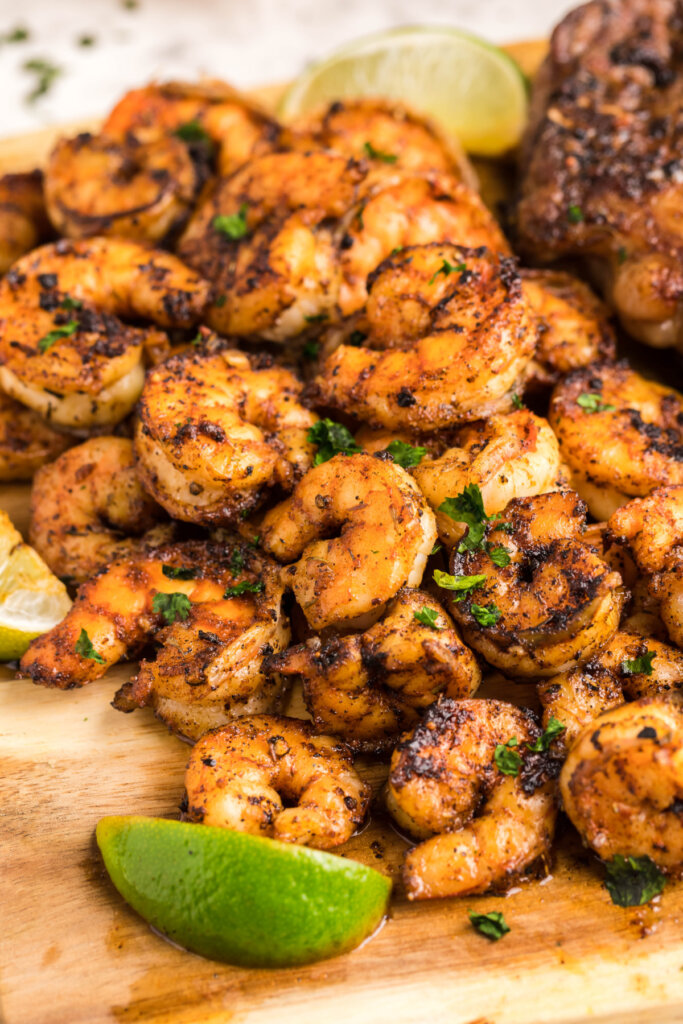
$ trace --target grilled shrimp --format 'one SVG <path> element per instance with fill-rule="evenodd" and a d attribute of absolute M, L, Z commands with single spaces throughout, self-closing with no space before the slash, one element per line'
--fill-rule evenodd
<path fill-rule="evenodd" d="M 205 735 L 193 748 L 185 777 L 187 817 L 191 820 L 327 850 L 348 841 L 363 821 L 368 809 L 371 791 L 354 770 L 350 749 L 333 737 L 315 734 L 309 723 L 293 718 L 265 715 L 249 715 Z M 283 799 L 296 804 L 284 808 Z"/>
<path fill-rule="evenodd" d="M 646 697 L 611 709 L 585 727 L 570 750 L 560 776 L 560 787 L 565 811 L 587 844 L 605 861 L 617 856 L 649 856 L 660 868 L 673 869 L 683 864 L 683 710 L 680 697 Z"/>
<path fill-rule="evenodd" d="M 54 462 L 40 469 L 35 477 L 31 494 L 30 541 L 55 574 L 71 583 L 83 583 L 114 559 L 131 557 L 137 552 L 170 540 L 171 524 L 159 524 L 162 511 L 141 487 L 136 471 L 131 440 L 122 437 L 102 436 L 90 439 L 64 453 Z"/>
<path fill-rule="evenodd" d="M 290 371 L 271 363 L 268 358 L 250 357 L 236 350 L 225 350 L 210 354 L 191 354 L 173 357 L 147 374 L 141 397 L 135 443 L 139 474 L 146 488 L 174 518 L 207 524 L 228 523 L 261 502 L 276 486 L 289 491 L 312 463 L 315 450 L 307 439 L 307 431 L 318 418 L 300 404 L 302 385 Z"/>
<path fill-rule="evenodd" d="M 48 423 L 35 412 L 0 391 L 0 481 L 5 482 L 31 480 L 37 470 L 46 463 L 50 462 L 68 447 L 72 440 L 68 435 L 52 429 Z"/>
<path fill-rule="evenodd" d="M 489 523 L 484 541 L 473 550 L 466 550 L 466 542 L 452 554 L 451 571 L 455 577 L 466 577 L 463 599 L 452 602 L 451 613 L 461 626 L 466 642 L 496 667 L 513 677 L 547 677 L 565 671 L 588 659 L 616 633 L 627 594 L 621 578 L 581 537 L 585 522 L 585 506 L 573 491 L 559 492 L 512 500 L 502 514 L 503 521 Z"/>
<path fill-rule="evenodd" d="M 433 170 L 451 173 L 475 187 L 476 177 L 463 151 L 454 138 L 445 136 L 432 123 L 401 105 L 384 99 L 365 97 L 334 102 L 324 109 L 300 117 L 285 128 L 280 140 L 283 146 L 306 151 L 313 149 L 328 149 L 356 159 L 366 158 L 381 168 L 388 166 L 412 172 Z"/>
<path fill-rule="evenodd" d="M 207 312 L 207 322 L 220 333 L 256 336 L 280 342 L 303 331 L 309 323 L 334 317 L 339 287 L 339 268 L 335 242 L 335 225 L 355 201 L 358 185 L 365 176 L 364 166 L 339 155 L 318 151 L 267 154 L 250 162 L 232 177 L 218 181 L 200 202 L 179 243 L 178 252 L 183 259 L 215 283 L 216 297 Z"/>
<path fill-rule="evenodd" d="M 616 340 L 607 308 L 584 282 L 562 271 L 522 269 L 521 274 L 523 292 L 538 320 L 539 335 L 537 348 L 532 365 L 531 387 L 544 387 L 555 384 L 563 374 L 601 360 L 614 360 L 616 355 Z"/>
<path fill-rule="evenodd" d="M 71 138 L 60 139 L 51 153 L 45 173 L 45 198 L 51 221 L 60 234 L 73 238 L 100 236 L 120 236 L 139 241 L 160 242 L 172 236 L 187 218 L 199 186 L 197 171 L 185 144 L 177 138 L 165 137 L 143 144 L 131 134 L 120 140 L 109 136 L 83 133 Z"/>
<path fill-rule="evenodd" d="M 191 148 L 201 149 L 203 158 L 212 155 L 206 151 L 218 146 L 217 169 L 221 176 L 229 175 L 253 156 L 271 149 L 279 138 L 280 126 L 271 116 L 228 84 L 218 80 L 207 80 L 198 84 L 178 82 L 156 83 L 127 92 L 108 115 L 102 131 L 109 136 L 124 138 L 133 135 L 143 146 L 172 135 L 185 140 Z"/>
<path fill-rule="evenodd" d="M 513 264 L 507 257 L 496 257 L 484 249 L 471 250 L 451 244 L 435 244 L 409 247 L 380 264 L 368 282 L 369 294 L 366 313 L 369 334 L 360 347 L 343 344 L 326 360 L 314 383 L 314 395 L 321 405 L 338 408 L 373 425 L 430 432 L 512 408 L 512 392 L 519 387 L 536 345 L 535 325 Z"/>
<path fill-rule="evenodd" d="M 481 675 L 476 659 L 464 645 L 451 619 L 431 596 L 423 591 L 404 588 L 395 597 L 380 620 L 364 633 L 322 640 L 317 637 L 266 660 L 266 670 L 301 677 L 305 702 L 317 730 L 339 736 L 354 750 L 381 751 L 394 746 L 401 731 L 416 724 L 420 712 L 432 703 L 439 693 L 451 698 L 471 697 L 479 687 Z"/>
<path fill-rule="evenodd" d="M 39 248 L 17 262 L 0 283 L 0 382 L 7 393 L 61 426 L 72 429 L 115 424 L 130 412 L 139 396 L 143 381 L 143 346 L 159 339 L 159 332 L 125 326 L 117 316 L 150 320 L 162 327 L 189 327 L 198 321 L 208 298 L 208 284 L 173 256 L 123 239 L 96 239 L 71 242 L 63 241 Z"/>
<path fill-rule="evenodd" d="M 565 483 L 557 441 L 547 421 L 522 408 L 509 414 L 495 415 L 486 421 L 464 427 L 458 433 L 455 445 L 436 458 L 425 457 L 411 472 L 435 513 L 440 540 L 451 547 L 461 539 L 466 527 L 438 509 L 446 499 L 456 495 L 473 483 L 480 488 L 486 514 L 490 516 L 501 511 L 513 498 L 545 493 L 556 489 Z"/>
<path fill-rule="evenodd" d="M 42 172 L 37 170 L 29 173 L 6 174 L 0 177 L 0 274 L 5 273 L 17 259 L 31 250 L 44 239 L 50 229 L 44 202 Z"/>
<path fill-rule="evenodd" d="M 266 514 L 261 527 L 261 547 L 284 564 L 295 562 L 282 572 L 313 630 L 334 626 L 362 629 L 374 623 L 402 587 L 418 587 L 437 534 L 434 517 L 410 474 L 391 461 L 362 453 L 349 456 L 339 455 L 311 469 L 296 486 L 291 496 Z"/>
<path fill-rule="evenodd" d="M 380 176 L 375 173 L 361 189 L 358 204 L 349 214 L 339 243 L 341 272 L 339 306 L 343 317 L 359 312 L 367 300 L 367 279 L 381 262 L 406 246 L 421 245 L 436 242 L 453 242 L 473 248 L 486 245 L 492 252 L 509 253 L 509 246 L 496 222 L 476 192 L 465 184 L 446 174 L 415 174 L 387 172 Z"/>
<path fill-rule="evenodd" d="M 664 695 L 683 688 L 683 653 L 666 644 L 631 631 L 619 630 L 604 648 L 582 665 L 539 684 L 538 691 L 544 710 L 544 721 L 546 725 L 552 716 L 565 726 L 565 731 L 556 741 L 569 748 L 581 731 L 602 712 L 630 700 L 636 700 L 647 696 Z"/>
<path fill-rule="evenodd" d="M 148 643 L 167 625 L 158 671 L 151 667 L 152 682 L 159 685 L 159 712 L 192 720 L 194 711 L 173 705 L 184 694 L 192 704 L 192 685 L 203 685 L 208 704 L 223 713 L 234 698 L 242 708 L 251 683 L 255 695 L 264 682 L 258 654 L 263 645 L 286 644 L 290 636 L 286 624 L 279 623 L 278 595 L 283 593 L 276 580 L 267 583 L 265 578 L 275 570 L 255 557 L 236 559 L 234 545 L 190 541 L 171 544 L 118 561 L 80 587 L 73 607 L 64 620 L 47 633 L 33 641 L 20 663 L 21 672 L 38 684 L 65 689 L 81 686 L 101 677 L 117 661 L 137 657 Z M 128 690 L 118 703 L 130 711 L 139 702 L 155 703 L 156 692 L 148 693 L 149 673 L 143 661 L 140 671 L 143 681 L 128 698 Z M 246 671 L 240 638 L 244 633 L 249 647 Z M 234 680 L 231 661 L 237 658 Z M 251 629 L 256 618 L 261 631 Z M 199 719 L 202 713 L 195 708 L 194 715 Z M 274 693 L 270 683 L 266 692 Z"/>
<path fill-rule="evenodd" d="M 493 700 L 452 700 L 443 697 L 426 712 L 420 724 L 410 733 L 404 735 L 393 754 L 387 788 L 387 807 L 399 825 L 423 842 L 408 852 L 402 874 L 409 899 L 426 899 L 505 890 L 549 854 L 556 814 L 555 779 L 560 763 L 546 753 L 534 753 L 526 746 L 536 740 L 541 732 L 529 714 L 509 704 Z M 517 774 L 502 774 L 493 756 L 500 745 L 518 754 Z"/>
<path fill-rule="evenodd" d="M 648 497 L 633 500 L 616 511 L 608 521 L 608 532 L 612 540 L 627 547 L 641 571 L 646 574 L 646 584 L 649 596 L 655 604 L 670 637 L 679 647 L 683 647 L 683 485 L 656 488 Z"/>
<path fill-rule="evenodd" d="M 683 483 L 683 396 L 672 389 L 646 380 L 622 362 L 617 364 L 596 364 L 569 374 L 555 389 L 550 405 L 549 420 L 558 438 L 562 454 L 572 473 L 572 484 L 586 502 L 595 519 L 605 520 L 631 497 L 648 495 L 654 488 L 667 483 Z"/>
<path fill-rule="evenodd" d="M 193 604 L 189 617 L 165 626 L 155 634 L 156 655 L 142 662 L 138 674 L 117 692 L 112 705 L 124 713 L 146 706 L 152 707 L 156 716 L 178 735 L 196 740 L 206 732 L 242 715 L 280 710 L 288 689 L 289 680 L 263 668 L 264 657 L 287 647 L 290 639 L 289 621 L 282 611 L 283 585 L 271 562 L 258 554 L 250 545 L 232 540 L 229 551 L 231 578 L 222 599 Z M 221 551 L 224 568 L 228 556 Z"/>

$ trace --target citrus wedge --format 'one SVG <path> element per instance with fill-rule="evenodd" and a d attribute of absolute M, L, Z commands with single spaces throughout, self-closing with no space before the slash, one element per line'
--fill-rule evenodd
<path fill-rule="evenodd" d="M 46 632 L 64 618 L 72 604 L 64 585 L 49 569 L 35 550 L 24 542 L 6 513 L 0 509 L 0 662 L 19 658 L 24 654 L 31 640 Z"/>
<path fill-rule="evenodd" d="M 527 90 L 525 78 L 515 61 L 503 51 L 478 38 L 453 28 L 417 26 L 379 33 L 359 39 L 341 49 L 325 60 L 310 67 L 297 79 L 284 96 L 279 111 L 283 119 L 289 120 L 336 99 L 364 96 L 384 97 L 404 102 L 414 109 L 432 118 L 447 132 L 455 135 L 469 152 L 480 155 L 500 155 L 518 144 L 526 121 L 527 109 Z"/>
<path fill-rule="evenodd" d="M 171 820 L 133 816 L 111 816 L 99 821 L 95 835 L 108 872 L 118 891 L 144 919 L 182 947 L 209 958 L 248 967 L 280 967 L 304 964 L 346 952 L 362 942 L 382 922 L 392 883 L 380 873 L 359 863 L 320 851 L 239 832 Z"/>

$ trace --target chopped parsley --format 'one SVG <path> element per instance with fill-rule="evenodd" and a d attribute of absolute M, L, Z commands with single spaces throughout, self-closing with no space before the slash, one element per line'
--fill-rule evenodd
<path fill-rule="evenodd" d="M 8 43 L 12 44 L 16 43 L 23 42 L 29 39 L 30 33 L 26 27 L 22 26 L 17 26 L 13 29 L 0 35 L 0 44 L 4 43 Z"/>
<path fill-rule="evenodd" d="M 418 465 L 428 450 L 424 447 L 418 446 L 414 446 L 399 440 L 393 440 L 384 450 L 392 456 L 394 462 L 403 468 L 409 468 Z"/>
<path fill-rule="evenodd" d="M 577 397 L 577 404 L 588 413 L 592 414 L 607 411 L 611 411 L 615 409 L 614 405 L 603 402 L 601 396 L 595 393 L 583 393 Z"/>
<path fill-rule="evenodd" d="M 91 47 L 95 45 L 96 40 L 94 36 L 85 34 L 79 37 L 77 41 L 78 46 L 85 48 Z"/>
<path fill-rule="evenodd" d="M 195 119 L 178 126 L 172 134 L 184 142 L 190 144 L 201 144 L 213 149 L 213 140 L 200 123 Z"/>
<path fill-rule="evenodd" d="M 435 570 L 433 576 L 434 582 L 441 588 L 458 592 L 461 596 L 454 600 L 461 600 L 468 594 L 481 585 L 486 582 L 487 578 L 485 574 L 470 575 L 453 575 L 439 570 Z"/>
<path fill-rule="evenodd" d="M 646 653 L 634 659 L 626 659 L 621 662 L 621 673 L 628 676 L 638 674 L 652 675 L 653 669 L 653 661 L 657 652 L 647 650 Z"/>
<path fill-rule="evenodd" d="M 318 358 L 320 346 L 318 342 L 314 340 L 308 340 L 303 348 L 302 353 L 303 358 L 313 361 Z"/>
<path fill-rule="evenodd" d="M 648 902 L 663 891 L 666 879 L 654 862 L 647 856 L 624 856 L 617 854 L 606 866 L 605 885 L 614 904 L 623 907 L 639 906 Z"/>
<path fill-rule="evenodd" d="M 466 263 L 452 264 L 446 259 L 443 259 L 440 268 L 433 274 L 428 283 L 431 286 L 438 276 L 442 274 L 446 277 L 452 273 L 466 271 Z"/>
<path fill-rule="evenodd" d="M 434 556 L 435 555 L 442 549 L 442 545 L 441 544 L 437 542 L 435 544 L 430 552 L 430 556 Z"/>
<path fill-rule="evenodd" d="M 238 213 L 226 215 L 219 215 L 213 218 L 212 225 L 215 230 L 224 235 L 231 240 L 238 240 L 243 238 L 248 234 L 247 219 L 247 213 L 248 207 L 246 203 L 242 203 Z"/>
<path fill-rule="evenodd" d="M 495 518 L 486 515 L 483 500 L 479 486 L 475 484 L 469 484 L 455 497 L 449 497 L 439 506 L 438 511 L 442 512 L 455 521 L 464 523 L 468 528 L 468 532 L 462 540 L 458 548 L 459 553 L 481 549 L 487 523 Z"/>
<path fill-rule="evenodd" d="M 194 347 L 198 347 L 202 344 L 204 339 L 201 331 L 198 331 L 196 335 L 191 339 L 190 344 Z"/>
<path fill-rule="evenodd" d="M 182 621 L 186 620 L 190 613 L 191 603 L 186 594 L 180 592 L 168 593 L 157 592 L 154 596 L 152 604 L 153 613 L 161 613 L 167 624 L 171 624 L 178 619 Z"/>
<path fill-rule="evenodd" d="M 197 574 L 197 570 L 190 567 L 179 567 L 167 565 L 163 565 L 162 570 L 163 575 L 170 579 L 190 580 L 196 578 Z"/>
<path fill-rule="evenodd" d="M 44 336 L 38 342 L 38 348 L 41 354 L 47 352 L 56 342 L 65 337 L 71 336 L 79 330 L 79 325 L 75 320 L 71 320 L 66 324 L 54 329 Z"/>
<path fill-rule="evenodd" d="M 318 314 L 310 315 L 304 317 L 305 322 L 310 323 L 317 323 L 326 321 L 328 318 L 328 313 L 323 312 Z"/>
<path fill-rule="evenodd" d="M 96 651 L 85 629 L 81 629 L 80 633 L 75 645 L 75 652 L 85 659 L 92 660 L 100 664 L 105 664 L 106 660 Z"/>
<path fill-rule="evenodd" d="M 522 410 L 526 408 L 524 403 L 520 397 L 517 393 L 513 393 L 512 398 L 512 403 L 515 409 Z"/>
<path fill-rule="evenodd" d="M 470 611 L 474 618 L 481 626 L 486 627 L 493 626 L 500 618 L 502 613 L 498 607 L 493 603 L 483 606 L 473 603 L 470 606 Z"/>
<path fill-rule="evenodd" d="M 627 260 L 628 254 L 627 250 L 624 246 L 620 246 L 617 252 L 618 263 L 621 265 Z"/>
<path fill-rule="evenodd" d="M 46 60 L 38 58 L 34 58 L 26 61 L 23 65 L 24 70 L 36 76 L 35 84 L 32 90 L 27 95 L 26 99 L 28 103 L 33 103 L 48 92 L 54 82 L 62 73 L 62 69 Z"/>
<path fill-rule="evenodd" d="M 226 304 L 227 300 L 227 294 L 220 294 L 214 301 L 214 305 L 218 308 L 222 308 Z"/>
<path fill-rule="evenodd" d="M 243 570 L 245 563 L 245 559 L 242 551 L 238 548 L 234 548 L 231 555 L 230 564 L 230 570 L 233 575 L 238 575 Z"/>
<path fill-rule="evenodd" d="M 61 308 L 68 311 L 73 310 L 78 310 L 82 308 L 83 304 L 82 300 L 65 295 L 59 304 Z"/>
<path fill-rule="evenodd" d="M 567 213 L 567 218 L 571 224 L 578 224 L 584 222 L 584 215 L 580 206 L 574 204 L 569 206 Z"/>
<path fill-rule="evenodd" d="M 420 611 L 414 612 L 414 619 L 424 625 L 436 630 L 442 630 L 444 627 L 437 624 L 438 612 L 434 609 L 424 606 Z"/>
<path fill-rule="evenodd" d="M 510 932 L 510 928 L 505 921 L 502 913 L 497 911 L 481 914 L 468 910 L 469 919 L 476 931 L 493 941 L 497 941 Z"/>
<path fill-rule="evenodd" d="M 488 546 L 487 551 L 489 556 L 496 566 L 503 568 L 507 566 L 511 563 L 511 558 L 506 548 L 502 546 Z"/>
<path fill-rule="evenodd" d="M 494 761 L 501 773 L 511 776 L 518 776 L 522 763 L 522 757 L 514 748 L 518 746 L 518 741 L 516 737 L 513 737 L 504 744 L 498 744 L 494 751 Z"/>
<path fill-rule="evenodd" d="M 527 743 L 526 746 L 529 751 L 536 753 L 542 753 L 548 751 L 552 742 L 566 730 L 566 727 L 552 715 L 546 728 L 540 736 L 532 743 Z"/>
<path fill-rule="evenodd" d="M 322 419 L 309 428 L 307 435 L 308 442 L 317 446 L 318 450 L 314 459 L 315 466 L 327 461 L 337 454 L 349 455 L 361 452 L 362 448 L 356 443 L 348 429 L 344 426 L 329 419 Z"/>
<path fill-rule="evenodd" d="M 264 588 L 263 580 L 254 582 L 244 581 L 233 586 L 226 588 L 223 597 L 227 598 L 239 596 L 245 593 L 260 593 Z"/>
<path fill-rule="evenodd" d="M 397 160 L 397 155 L 388 153 L 375 149 L 371 142 L 366 141 L 363 146 L 364 153 L 368 158 L 380 161 L 389 164 L 394 164 Z"/>

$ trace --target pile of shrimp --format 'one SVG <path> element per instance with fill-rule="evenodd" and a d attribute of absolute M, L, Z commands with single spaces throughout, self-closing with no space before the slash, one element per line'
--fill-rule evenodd
<path fill-rule="evenodd" d="M 418 113 L 378 99 L 346 100 L 286 126 L 222 82 L 156 84 L 129 92 L 113 109 L 99 132 L 59 140 L 43 173 L 1 180 L 0 271 L 0 476 L 6 481 L 32 479 L 30 541 L 75 597 L 66 619 L 30 644 L 19 673 L 40 685 L 65 689 L 92 684 L 118 662 L 138 661 L 112 699 L 119 712 L 148 708 L 177 736 L 192 743 L 182 804 L 185 819 L 325 849 L 343 846 L 365 824 L 371 803 L 413 841 L 403 860 L 402 886 L 410 900 L 499 892 L 549 871 L 560 808 L 599 858 L 647 856 L 666 874 L 683 867 L 683 397 L 620 361 L 609 310 L 584 283 L 562 270 L 519 267 L 512 243 L 478 193 L 476 176 L 461 149 Z M 536 687 L 536 707 L 522 706 L 518 682 Z M 385 765 L 385 788 L 372 789 L 379 763 Z"/>

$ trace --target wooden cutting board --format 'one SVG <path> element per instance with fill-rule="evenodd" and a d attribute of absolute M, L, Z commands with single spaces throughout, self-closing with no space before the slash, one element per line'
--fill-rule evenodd
<path fill-rule="evenodd" d="M 683 1022 L 683 884 L 671 883 L 655 906 L 627 910 L 613 906 L 601 882 L 602 869 L 562 821 L 552 874 L 541 882 L 525 883 L 506 896 L 410 904 L 397 888 L 389 919 L 371 941 L 348 955 L 297 970 L 249 971 L 211 962 L 179 950 L 158 936 L 123 902 L 107 878 L 94 843 L 94 826 L 102 815 L 120 813 L 175 816 L 181 795 L 188 750 L 146 711 L 123 716 L 108 703 L 133 668 L 121 665 L 104 679 L 81 691 L 48 691 L 12 677 L 11 670 L 0 667 L 0 1016 L 6 1024 L 84 1024 L 150 1022 L 157 1024 L 270 1024 L 274 1020 L 304 1024 L 423 1024 L 499 1024 Z M 397 878 L 406 844 L 380 812 L 383 766 L 368 764 L 361 769 L 375 789 L 378 807 L 368 827 L 343 852 Z M 0 144 L 0 169 L 21 169 L 41 162 L 56 133 L 52 131 Z M 512 932 L 495 944 L 473 932 L 466 913 L 470 906 L 481 912 L 503 910 Z M 0 490 L 0 502 L 21 529 L 27 527 L 27 487 L 15 486 Z M 530 71 L 537 62 L 542 43 L 515 50 Z M 515 699 L 532 700 L 531 687 L 515 687 Z M 507 695 L 493 687 L 487 695 Z"/>

